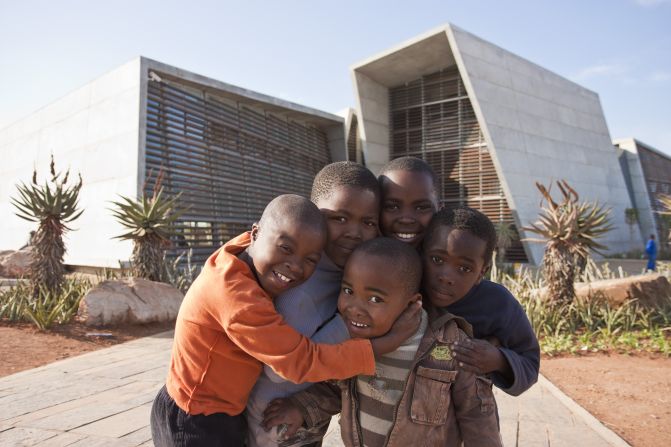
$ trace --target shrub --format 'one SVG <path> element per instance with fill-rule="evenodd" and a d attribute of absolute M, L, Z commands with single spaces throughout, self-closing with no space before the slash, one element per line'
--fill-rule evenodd
<path fill-rule="evenodd" d="M 39 329 L 44 330 L 55 324 L 61 324 L 69 322 L 76 314 L 81 300 L 91 287 L 91 283 L 87 280 L 72 278 L 66 278 L 57 291 L 53 291 L 44 286 L 39 286 L 36 294 L 33 287 L 26 283 L 21 282 L 0 295 L 0 318 L 12 321 L 28 321 L 36 325 Z"/>

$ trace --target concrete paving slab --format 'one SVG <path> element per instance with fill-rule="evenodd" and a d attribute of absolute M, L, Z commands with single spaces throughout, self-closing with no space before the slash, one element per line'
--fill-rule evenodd
<path fill-rule="evenodd" d="M 47 446 L 102 446 L 109 447 L 152 446 L 149 417 L 152 399 L 165 381 L 173 334 L 169 332 L 119 345 L 16 374 L 0 379 L 0 446 L 26 445 Z M 625 442 L 541 376 L 538 383 L 522 396 L 514 398 L 496 390 L 501 426 L 501 434 L 504 445 L 517 447 L 544 446 L 590 447 L 627 446 Z M 337 415 L 332 421 L 323 447 L 342 447 Z"/>

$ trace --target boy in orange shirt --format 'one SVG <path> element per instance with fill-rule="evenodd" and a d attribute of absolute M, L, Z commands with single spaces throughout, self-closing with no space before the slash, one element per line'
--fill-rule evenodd
<path fill-rule="evenodd" d="M 242 414 L 249 394 L 265 362 L 286 379 L 296 382 L 340 379 L 363 373 L 372 373 L 374 369 L 374 353 L 379 354 L 392 351 L 416 329 L 418 308 L 414 308 L 398 321 L 390 333 L 375 340 L 351 340 L 338 345 L 317 345 L 288 326 L 274 308 L 272 299 L 279 294 L 304 282 L 313 272 L 325 245 L 326 233 L 323 219 L 317 207 L 302 196 L 282 195 L 270 202 L 258 223 L 253 226 L 251 231 L 234 238 L 209 257 L 202 271 L 185 296 L 177 318 L 171 362 L 166 384 L 159 392 L 152 407 L 151 422 L 153 439 L 156 446 L 190 445 L 212 445 L 243 446 L 245 436 L 245 420 Z"/>

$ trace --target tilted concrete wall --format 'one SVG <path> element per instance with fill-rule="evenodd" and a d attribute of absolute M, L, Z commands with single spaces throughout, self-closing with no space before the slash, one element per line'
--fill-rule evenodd
<path fill-rule="evenodd" d="M 377 170 L 389 159 L 389 120 L 388 89 L 455 64 L 458 67 L 488 146 L 504 192 L 518 228 L 537 221 L 541 196 L 535 186 L 536 181 L 547 185 L 564 178 L 578 191 L 581 199 L 600 202 L 611 208 L 611 219 L 616 228 L 600 241 L 609 247 L 609 252 L 621 252 L 640 245 L 638 238 L 632 241 L 623 211 L 632 206 L 616 154 L 612 144 L 598 95 L 562 77 L 452 25 L 447 25 L 426 33 L 352 67 L 366 164 Z M 541 263 L 544 245 L 525 242 L 525 247 L 530 263 Z M 531 233 L 521 232 L 521 238 L 534 237 Z"/>
<path fill-rule="evenodd" d="M 516 211 L 519 222 L 524 226 L 537 220 L 540 195 L 533 183 L 537 181 L 546 185 L 563 178 L 579 193 L 582 200 L 598 201 L 611 208 L 611 220 L 615 228 L 600 240 L 612 252 L 622 252 L 639 245 L 639 240 L 632 242 L 625 220 L 625 209 L 632 206 L 597 94 L 516 55 L 498 47 L 454 26 L 449 26 L 447 30 L 451 45 L 484 134 L 490 144 L 492 155 L 511 207 Z M 543 246 L 539 244 L 528 244 L 536 264 L 542 259 Z M 521 237 L 533 237 L 533 233 L 523 233 Z"/>
<path fill-rule="evenodd" d="M 138 58 L 106 74 L 0 131 L 0 219 L 3 223 L 3 230 L 0 234 L 0 249 L 17 249 L 26 242 L 30 231 L 37 228 L 37 224 L 25 221 L 15 216 L 15 209 L 10 202 L 10 197 L 16 197 L 16 184 L 20 182 L 30 183 L 33 169 L 37 167 L 38 181 L 43 182 L 49 174 L 50 154 L 54 154 L 57 170 L 71 169 L 70 183 L 76 180 L 76 174 L 82 173 L 83 187 L 80 194 L 79 206 L 86 211 L 70 226 L 75 230 L 68 233 L 65 239 L 67 252 L 64 261 L 69 264 L 118 267 L 118 260 L 128 260 L 132 248 L 131 243 L 112 239 L 124 231 L 111 215 L 109 201 L 118 199 L 118 194 L 136 197 L 138 187 L 138 135 L 140 104 L 140 59 Z"/>

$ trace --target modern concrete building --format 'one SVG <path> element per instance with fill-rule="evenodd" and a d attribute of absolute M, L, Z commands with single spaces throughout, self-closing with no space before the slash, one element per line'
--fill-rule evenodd
<path fill-rule="evenodd" d="M 423 158 L 434 168 L 441 180 L 441 195 L 445 205 L 465 204 L 482 210 L 493 220 L 512 223 L 522 239 L 534 236 L 519 229 L 538 218 L 540 195 L 533 183 L 548 184 L 564 178 L 580 193 L 582 199 L 598 201 L 612 208 L 612 221 L 616 228 L 602 240 L 611 252 L 623 252 L 642 243 L 640 237 L 632 242 L 625 220 L 625 210 L 632 205 L 597 94 L 514 54 L 481 39 L 449 23 L 352 66 L 352 73 L 355 86 L 363 155 L 368 166 L 375 170 L 392 158 L 408 155 Z M 543 245 L 519 241 L 509 252 L 509 259 L 537 264 L 542 260 Z"/>
<path fill-rule="evenodd" d="M 615 227 L 602 241 L 614 253 L 641 247 L 649 233 L 664 234 L 654 194 L 671 189 L 669 158 L 636 140 L 622 140 L 613 148 L 598 94 L 450 24 L 433 30 L 351 67 L 357 106 L 334 115 L 253 92 L 141 57 L 125 64 L 7 128 L 0 130 L 0 218 L 6 231 L 0 232 L 0 249 L 15 248 L 25 243 L 32 225 L 15 217 L 10 201 L 18 181 L 29 181 L 34 165 L 40 176 L 46 174 L 50 153 L 54 153 L 58 167 L 83 173 L 81 206 L 86 210 L 68 237 L 66 262 L 71 264 L 114 267 L 131 256 L 131 244 L 112 239 L 123 232 L 108 209 L 119 194 L 134 197 L 151 188 L 160 169 L 165 170 L 164 184 L 170 194 L 180 192 L 188 208 L 179 225 L 181 246 L 193 248 L 196 261 L 204 259 L 218 245 L 251 225 L 271 197 L 290 192 L 308 194 L 314 174 L 326 163 L 346 159 L 364 163 L 376 173 L 389 159 L 410 154 L 425 159 L 438 174 L 443 205 L 465 204 L 483 210 L 493 221 L 511 224 L 520 238 L 508 252 L 509 260 L 540 264 L 544 246 L 523 241 L 532 236 L 520 229 L 538 218 L 540 196 L 533 183 L 549 184 L 564 178 L 586 199 L 610 206 Z M 625 210 L 638 209 L 638 227 L 627 226 Z"/>
<path fill-rule="evenodd" d="M 152 187 L 159 170 L 164 169 L 164 185 L 168 193 L 182 192 L 182 202 L 189 206 L 178 227 L 183 233 L 182 245 L 193 249 L 195 261 L 202 260 L 224 241 L 248 228 L 259 217 L 266 203 L 280 193 L 309 194 L 314 175 L 328 162 L 346 159 L 344 121 L 341 117 L 240 88 L 141 57 L 108 73 L 12 125 L 0 131 L 0 216 L 3 224 L 0 240 L 1 248 L 17 248 L 25 243 L 34 225 L 15 216 L 9 198 L 15 195 L 17 182 L 29 182 L 35 165 L 40 179 L 47 173 L 50 153 L 54 154 L 57 168 L 69 168 L 84 178 L 79 204 L 86 211 L 73 225 L 76 230 L 67 235 L 66 264 L 119 267 L 119 261 L 128 261 L 132 248 L 131 243 L 112 239 L 125 231 L 111 216 L 110 203 L 121 195 L 136 197 Z"/>
<path fill-rule="evenodd" d="M 669 235 L 669 219 L 659 213 L 664 210 L 659 200 L 659 194 L 671 195 L 671 157 L 648 145 L 633 138 L 612 140 L 615 145 L 633 208 L 637 209 L 641 236 L 645 241 L 652 233 L 658 241 L 667 241 Z M 669 250 L 669 245 L 660 242 L 658 245 L 661 250 Z"/>

